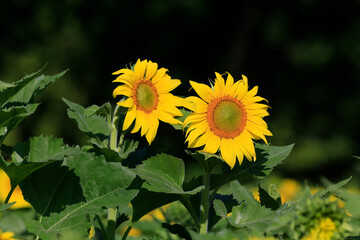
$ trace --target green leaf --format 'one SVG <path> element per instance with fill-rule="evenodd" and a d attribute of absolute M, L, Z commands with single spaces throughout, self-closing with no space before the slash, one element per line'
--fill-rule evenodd
<path fill-rule="evenodd" d="M 236 180 L 245 181 L 253 179 L 260 179 L 270 174 L 274 167 L 281 163 L 290 153 L 293 148 L 294 144 L 282 147 L 274 146 L 267 145 L 255 144 L 257 159 L 255 162 L 250 162 L 245 159 L 240 166 L 237 163 L 234 168 L 230 169 L 226 164 L 223 164 L 224 168 L 223 172 L 220 174 L 213 174 L 211 180 L 211 188 L 213 189 L 221 186 L 229 182 Z"/>
<path fill-rule="evenodd" d="M 240 204 L 232 208 L 232 214 L 228 217 L 225 211 L 225 205 L 217 202 L 221 200 L 216 201 L 217 206 L 215 210 L 218 215 L 225 218 L 233 227 L 238 228 L 242 228 L 246 227 L 252 229 L 260 230 L 265 228 L 277 214 L 276 212 L 262 206 L 254 199 L 250 191 L 249 191 L 244 187 L 240 185 L 237 181 L 234 181 L 230 184 L 234 197 Z"/>
<path fill-rule="evenodd" d="M 49 76 L 39 75 L 45 67 L 36 72 L 25 76 L 25 77 L 18 81 L 10 84 L 0 83 L 0 106 L 3 107 L 12 103 L 23 103 L 25 104 L 33 102 L 35 97 L 50 84 L 54 82 L 58 78 L 64 75 L 68 71 L 66 70 L 58 74 Z"/>
<path fill-rule="evenodd" d="M 175 201 L 179 200 L 183 197 L 182 196 L 177 194 L 169 194 L 154 192 L 147 191 L 146 189 L 141 189 L 137 196 L 131 201 L 131 204 L 133 208 L 132 222 L 136 222 L 139 220 L 148 213 L 160 207 Z"/>
<path fill-rule="evenodd" d="M 185 173 L 185 168 L 183 160 L 166 154 L 159 154 L 155 156 L 150 158 L 145 161 L 134 170 L 137 175 L 141 178 L 147 182 L 142 186 L 150 191 L 167 193 L 178 194 L 195 194 L 200 191 L 205 187 L 201 186 L 189 191 L 184 191 L 182 187 L 184 181 Z"/>
<path fill-rule="evenodd" d="M 61 234 L 68 231 L 77 231 L 85 235 L 91 223 L 86 220 L 87 214 L 98 214 L 103 211 L 102 207 L 111 208 L 127 209 L 129 203 L 137 194 L 139 190 L 134 190 L 126 189 L 136 176 L 131 171 L 124 167 L 119 163 L 109 163 L 105 161 L 104 157 L 98 157 L 88 153 L 83 153 L 85 154 L 72 156 L 67 158 L 64 164 L 70 167 L 80 179 L 80 184 L 82 188 L 86 201 L 66 206 L 62 212 L 58 213 L 51 213 L 49 217 L 42 217 L 41 222 L 35 221 L 28 222 L 28 231 L 40 236 L 44 240 L 49 239 L 53 239 L 57 234 Z"/>
<path fill-rule="evenodd" d="M 14 157 L 14 163 L 7 163 L 4 159 L 0 159 L 0 167 L 6 172 L 10 179 L 12 187 L 15 187 L 28 176 L 37 170 L 49 164 L 55 160 L 63 160 L 64 157 L 83 153 L 79 148 L 73 148 L 63 144 L 63 140 L 58 138 L 54 138 L 50 136 L 40 136 L 29 139 L 29 143 L 20 143 L 16 145 L 13 149 L 14 151 L 11 156 Z"/>
<path fill-rule="evenodd" d="M 0 138 L 0 143 L 1 145 L 5 138 L 10 132 L 13 129 L 23 120 L 27 117 L 34 113 L 38 106 L 38 104 L 27 104 L 29 105 L 21 106 L 12 106 L 8 108 L 6 108 L 0 109 L 0 127 L 1 131 Z"/>
<path fill-rule="evenodd" d="M 36 212 L 42 216 L 49 216 L 51 212 L 61 212 L 65 205 L 69 205 L 80 202 L 83 200 L 82 190 L 79 183 L 79 178 L 71 171 L 69 171 L 67 167 L 61 166 L 61 161 L 57 161 L 45 166 L 33 173 L 20 183 L 20 187 L 22 191 L 25 200 L 29 202 L 36 211 Z"/>
<path fill-rule="evenodd" d="M 69 117 L 74 120 L 77 124 L 79 129 L 85 133 L 92 138 L 95 138 L 100 143 L 106 139 L 108 139 L 110 134 L 110 130 L 106 119 L 97 115 L 89 115 L 89 111 L 93 111 L 89 109 L 87 113 L 85 108 L 78 104 L 72 102 L 64 98 L 62 99 L 69 107 L 67 112 Z"/>
<path fill-rule="evenodd" d="M 321 190 L 315 193 L 314 196 L 319 196 L 323 198 L 327 198 L 328 197 L 332 194 L 337 190 L 345 185 L 350 181 L 352 177 L 350 177 L 346 179 L 339 182 L 335 184 L 331 184 L 330 182 L 326 183 L 329 185 L 326 190 Z M 324 181 L 326 181 L 325 179 Z"/>
<path fill-rule="evenodd" d="M 217 215 L 221 217 L 225 218 L 229 217 L 227 216 L 228 212 L 227 209 L 224 203 L 224 202 L 219 199 L 215 199 L 213 202 L 213 206 L 215 211 Z"/>
<path fill-rule="evenodd" d="M 208 169 L 208 172 L 211 172 L 212 170 L 223 162 L 222 158 L 220 157 L 216 154 L 211 154 L 200 151 L 190 152 L 192 151 L 185 150 L 185 152 L 197 161 L 203 168 Z"/>
<path fill-rule="evenodd" d="M 258 192 L 259 192 L 260 201 L 261 205 L 267 207 L 265 208 L 270 208 L 271 210 L 275 210 L 279 208 L 281 205 L 281 197 L 279 197 L 275 199 L 273 197 L 272 198 L 268 192 L 267 192 L 262 188 L 261 187 L 259 183 L 258 189 L 259 188 Z"/>
<path fill-rule="evenodd" d="M 10 179 L 11 183 L 11 187 L 14 188 L 22 181 L 28 176 L 39 169 L 51 163 L 51 161 L 47 162 L 39 163 L 21 163 L 23 164 L 17 166 L 13 163 L 9 163 L 4 160 L 2 156 L 0 156 L 0 166 L 8 176 Z"/>
<path fill-rule="evenodd" d="M 17 202 L 11 202 L 13 203 L 9 203 L 0 205 L 0 212 L 7 210 L 9 208 Z"/>
<path fill-rule="evenodd" d="M 51 136 L 44 136 L 42 135 L 38 137 L 31 138 L 29 142 L 30 148 L 28 159 L 28 162 L 46 162 L 50 160 L 63 160 L 65 156 L 69 156 L 83 153 L 78 147 L 74 148 L 63 144 L 63 139 L 59 138 L 54 138 Z"/>

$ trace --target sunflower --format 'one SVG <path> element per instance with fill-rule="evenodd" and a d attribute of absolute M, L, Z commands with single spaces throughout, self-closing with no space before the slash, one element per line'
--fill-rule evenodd
<path fill-rule="evenodd" d="M 0 239 L 3 240 L 17 240 L 19 239 L 14 239 L 13 237 L 15 234 L 11 232 L 2 232 L 0 229 Z"/>
<path fill-rule="evenodd" d="M 140 61 L 140 58 L 133 67 L 132 69 L 123 68 L 113 73 L 113 75 L 119 75 L 113 82 L 123 83 L 112 92 L 114 97 L 121 95 L 127 97 L 126 100 L 118 102 L 117 104 L 128 109 L 123 124 L 123 130 L 127 130 L 135 120 L 135 123 L 131 133 L 137 133 L 141 128 L 141 136 L 145 136 L 149 144 L 151 144 L 156 135 L 160 120 L 167 123 L 174 124 L 183 124 L 178 120 L 173 117 L 183 116 L 177 106 L 184 105 L 185 100 L 170 93 L 170 92 L 182 83 L 177 79 L 172 79 L 167 73 L 168 69 L 162 68 L 158 69 L 158 64 L 146 60 Z"/>
<path fill-rule="evenodd" d="M 244 155 L 249 161 L 256 160 L 255 150 L 253 140 L 261 139 L 267 144 L 266 136 L 272 136 L 263 117 L 269 115 L 267 111 L 269 105 L 258 103 L 266 99 L 256 95 L 258 90 L 257 85 L 248 92 L 248 81 L 246 76 L 242 75 L 243 79 L 234 83 L 233 77 L 228 72 L 226 82 L 220 73 L 215 73 L 216 77 L 215 82 L 212 88 L 206 85 L 190 81 L 192 87 L 200 97 L 189 97 L 186 99 L 194 105 L 189 109 L 193 111 L 184 121 L 184 127 L 190 124 L 186 133 L 186 141 L 189 147 L 194 148 L 205 146 L 201 151 L 214 154 L 219 150 L 224 161 L 233 169 L 237 159 L 241 165 Z"/>
<path fill-rule="evenodd" d="M 13 192 L 9 201 L 9 203 L 13 202 L 17 202 L 15 204 L 10 207 L 10 209 L 27 208 L 32 206 L 29 203 L 25 201 L 23 197 L 22 192 L 19 186 L 17 186 Z M 1 169 L 0 170 L 0 202 L 4 202 L 11 188 L 10 180 L 6 173 Z M 0 239 L 1 240 L 1 236 Z"/>

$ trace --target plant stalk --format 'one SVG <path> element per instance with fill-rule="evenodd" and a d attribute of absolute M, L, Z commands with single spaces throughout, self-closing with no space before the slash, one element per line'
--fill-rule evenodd
<path fill-rule="evenodd" d="M 200 233 L 203 234 L 207 233 L 208 229 L 208 223 L 209 207 L 210 203 L 209 202 L 210 182 L 210 174 L 208 170 L 207 165 L 204 169 L 203 185 L 205 186 L 204 190 L 202 191 L 201 202 L 201 212 L 202 212 L 201 216 L 201 220 Z"/>
<path fill-rule="evenodd" d="M 200 222 L 197 214 L 190 202 L 189 200 L 189 196 L 187 195 L 183 195 L 183 197 L 180 201 L 187 210 L 193 219 L 195 224 L 196 229 L 199 230 L 200 230 L 201 223 Z"/>
<path fill-rule="evenodd" d="M 110 149 L 117 151 L 118 143 L 118 118 L 117 111 L 119 107 L 118 104 L 115 108 L 113 116 L 111 122 L 110 144 Z M 115 208 L 109 208 L 108 210 L 108 214 L 107 225 L 106 234 L 107 240 L 115 240 L 116 223 L 116 219 L 117 211 Z"/>
<path fill-rule="evenodd" d="M 129 233 L 132 228 L 132 227 L 133 226 L 129 225 L 124 234 L 122 238 L 122 240 L 125 240 L 127 237 Z"/>

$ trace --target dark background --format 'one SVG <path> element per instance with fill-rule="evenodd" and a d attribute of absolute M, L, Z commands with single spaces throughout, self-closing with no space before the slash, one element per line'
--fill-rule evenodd
<path fill-rule="evenodd" d="M 190 88 L 189 80 L 207 83 L 209 78 L 215 79 L 214 72 L 230 72 L 237 81 L 243 73 L 248 77 L 250 87 L 259 85 L 259 95 L 269 100 L 271 115 L 265 119 L 274 135 L 268 139 L 273 146 L 297 143 L 291 155 L 276 171 L 284 177 L 315 179 L 322 175 L 332 180 L 336 180 L 360 173 L 360 167 L 353 155 L 360 155 L 359 121 L 360 115 L 360 0 L 353 0 L 237 1 L 196 0 L 108 1 L 62 0 L 58 1 L 38 0 L 0 1 L 0 80 L 8 82 L 16 81 L 28 73 L 34 72 L 48 62 L 45 73 L 54 74 L 68 68 L 68 73 L 47 89 L 39 99 L 42 103 L 36 114 L 22 124 L 7 140 L 10 145 L 34 135 L 49 134 L 63 138 L 69 145 L 85 143 L 87 139 L 78 131 L 76 125 L 66 116 L 66 107 L 61 96 L 86 106 L 94 104 L 101 105 L 109 100 L 113 105 L 117 101 L 111 97 L 115 86 L 111 73 L 138 59 L 149 59 L 168 69 L 171 77 L 181 79 L 183 84 L 173 93 L 187 95 Z"/>

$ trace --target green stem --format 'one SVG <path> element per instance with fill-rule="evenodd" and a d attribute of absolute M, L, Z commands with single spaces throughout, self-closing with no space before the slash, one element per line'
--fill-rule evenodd
<path fill-rule="evenodd" d="M 95 215 L 100 227 L 102 233 L 102 237 L 103 236 L 105 240 L 107 240 L 107 233 L 106 228 L 103 223 L 99 215 L 97 214 Z"/>
<path fill-rule="evenodd" d="M 107 234 L 107 240 L 115 240 L 116 221 L 116 216 L 117 210 L 113 208 L 109 208 L 108 211 L 108 217 Z"/>
<path fill-rule="evenodd" d="M 195 224 L 196 229 L 199 230 L 200 230 L 200 226 L 201 224 L 198 217 L 196 212 L 191 204 L 189 200 L 189 196 L 187 195 L 183 195 L 183 197 L 180 201 L 187 210 L 193 219 Z"/>
<path fill-rule="evenodd" d="M 127 237 L 129 233 L 132 228 L 132 227 L 133 226 L 129 225 L 124 234 L 122 238 L 122 240 L 125 240 Z"/>
<path fill-rule="evenodd" d="M 117 147 L 118 145 L 117 141 L 118 135 L 118 122 L 119 116 L 117 114 L 119 106 L 117 105 L 114 111 L 114 114 L 111 123 L 110 143 L 110 149 L 117 151 Z"/>
<path fill-rule="evenodd" d="M 207 233 L 208 229 L 208 222 L 209 206 L 209 202 L 210 182 L 210 174 L 207 167 L 205 167 L 204 170 L 203 184 L 205 187 L 206 188 L 202 191 L 201 202 L 201 209 L 202 213 L 201 216 L 201 220 L 200 233 L 205 234 L 203 233 Z"/>
<path fill-rule="evenodd" d="M 114 113 L 111 122 L 110 144 L 110 149 L 117 151 L 118 143 L 117 141 L 118 137 L 118 118 L 119 118 L 117 109 L 118 111 L 119 106 L 117 105 L 114 111 Z M 114 208 L 108 208 L 107 230 L 106 232 L 107 240 L 113 240 L 115 239 L 116 221 L 117 210 Z"/>

